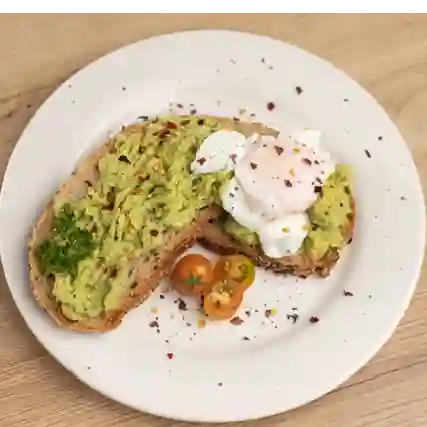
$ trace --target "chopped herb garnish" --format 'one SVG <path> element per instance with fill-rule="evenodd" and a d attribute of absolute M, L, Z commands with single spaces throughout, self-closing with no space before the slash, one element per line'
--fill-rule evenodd
<path fill-rule="evenodd" d="M 95 242 L 91 233 L 84 229 L 79 228 L 77 224 L 77 218 L 70 205 L 66 204 L 62 208 L 58 215 L 53 218 L 53 236 L 49 239 L 45 240 L 36 250 L 36 254 L 39 261 L 41 273 L 46 276 L 56 273 L 67 273 L 73 276 L 77 275 L 77 266 L 78 262 L 89 256 L 95 248 Z"/>

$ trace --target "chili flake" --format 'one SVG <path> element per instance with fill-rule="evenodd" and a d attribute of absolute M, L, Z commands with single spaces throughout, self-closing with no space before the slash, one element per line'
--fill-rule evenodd
<path fill-rule="evenodd" d="M 250 165 L 253 170 L 257 169 L 258 165 L 256 163 L 252 162 L 251 161 Z"/>
<path fill-rule="evenodd" d="M 174 357 L 174 353 L 169 352 L 169 353 L 166 354 L 167 358 L 170 360 L 172 360 Z"/>
<path fill-rule="evenodd" d="M 183 311 L 187 311 L 188 309 L 188 307 L 185 301 L 181 299 L 179 299 L 178 304 L 178 306 L 179 310 Z"/>
<path fill-rule="evenodd" d="M 343 296 L 349 296 L 351 297 L 355 295 L 352 293 L 352 292 L 344 290 L 343 294 L 345 295 Z"/>
<path fill-rule="evenodd" d="M 178 126 L 175 123 L 171 122 L 167 122 L 166 127 L 169 129 L 177 129 Z"/>
<path fill-rule="evenodd" d="M 273 308 L 274 309 L 266 309 L 264 313 L 265 317 L 268 318 L 269 318 L 277 314 L 277 310 Z"/>
<path fill-rule="evenodd" d="M 316 316 L 312 316 L 312 318 L 311 316 L 309 320 L 310 322 L 311 323 L 315 323 L 319 322 L 320 319 Z"/>
<path fill-rule="evenodd" d="M 206 162 L 206 158 L 204 157 L 201 158 L 196 161 L 201 165 L 202 165 Z"/>
<path fill-rule="evenodd" d="M 281 147 L 277 145 L 274 145 L 274 148 L 278 156 L 279 154 L 279 156 L 283 153 L 284 149 Z"/>
<path fill-rule="evenodd" d="M 293 185 L 291 181 L 287 179 L 284 180 L 286 186 L 288 187 L 292 187 Z"/>
<path fill-rule="evenodd" d="M 274 110 L 275 106 L 276 105 L 272 102 L 268 102 L 267 104 L 267 108 L 269 112 L 270 111 Z"/>
<path fill-rule="evenodd" d="M 234 317 L 230 320 L 231 325 L 232 324 L 238 326 L 243 324 L 244 322 L 245 321 L 238 316 L 236 316 Z"/>
<path fill-rule="evenodd" d="M 312 161 L 311 160 L 307 158 L 303 158 L 302 161 L 304 163 L 310 166 L 312 165 Z"/>

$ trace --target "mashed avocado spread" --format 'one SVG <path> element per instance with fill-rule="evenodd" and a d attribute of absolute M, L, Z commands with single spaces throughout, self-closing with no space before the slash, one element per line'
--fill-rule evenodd
<path fill-rule="evenodd" d="M 308 233 L 304 241 L 302 248 L 311 259 L 318 260 L 322 258 L 330 248 L 340 248 L 345 244 L 344 239 L 344 232 L 351 219 L 352 211 L 352 205 L 351 174 L 348 167 L 342 164 L 337 166 L 335 171 L 330 175 L 322 187 L 320 195 L 316 202 L 311 206 L 308 212 L 311 224 L 311 229 Z M 247 245 L 254 246 L 259 245 L 259 240 L 257 234 L 238 224 L 231 216 L 228 215 L 223 228 L 235 238 Z"/>
<path fill-rule="evenodd" d="M 71 320 L 79 320 L 89 317 L 98 317 L 103 311 L 120 309 L 123 299 L 130 293 L 133 283 L 134 259 L 150 259 L 163 249 L 170 237 L 193 221 L 200 210 L 219 200 L 219 191 L 222 184 L 229 179 L 229 171 L 192 177 L 189 167 L 199 147 L 207 136 L 221 127 L 220 122 L 214 118 L 184 117 L 171 116 L 149 122 L 144 126 L 136 126 L 125 129 L 115 137 L 111 148 L 98 162 L 99 179 L 93 184 L 87 183 L 87 195 L 76 201 L 56 201 L 52 235 L 36 249 L 42 274 L 53 279 L 52 293 L 58 302 L 64 315 Z"/>

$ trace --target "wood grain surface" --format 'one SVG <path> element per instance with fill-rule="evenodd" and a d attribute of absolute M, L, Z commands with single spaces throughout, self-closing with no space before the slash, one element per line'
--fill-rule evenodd
<path fill-rule="evenodd" d="M 93 59 L 111 50 L 133 41 L 153 35 L 185 29 L 216 28 L 236 29 L 268 35 L 294 43 L 330 61 L 353 77 L 376 97 L 399 127 L 411 150 L 420 173 L 425 193 L 427 182 L 427 15 L 172 15 L 0 15 L 0 182 L 10 155 L 20 134 L 35 111 L 60 82 Z M 425 264 L 415 297 L 403 320 L 391 339 L 372 361 L 340 388 L 311 404 L 283 415 L 244 424 L 257 426 L 306 427 L 421 427 L 427 426 L 427 277 Z M 106 399 L 78 381 L 47 354 L 24 324 L 9 294 L 2 271 L 0 271 L 0 427 L 42 426 L 69 427 L 121 427 L 168 426 L 183 424 L 136 412 Z"/>

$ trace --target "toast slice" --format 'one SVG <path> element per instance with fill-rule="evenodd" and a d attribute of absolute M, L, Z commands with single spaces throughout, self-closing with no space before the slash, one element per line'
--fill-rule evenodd
<path fill-rule="evenodd" d="M 277 259 L 267 256 L 259 245 L 250 246 L 243 243 L 224 230 L 223 224 L 225 215 L 222 216 L 208 222 L 203 231 L 203 235 L 199 238 L 199 242 L 203 247 L 220 255 L 244 254 L 256 265 L 280 274 L 291 274 L 304 279 L 313 274 L 322 277 L 327 277 L 339 259 L 342 247 L 338 247 L 330 248 L 322 258 L 318 260 L 311 259 L 303 250 L 292 256 L 287 256 Z M 353 200 L 351 218 L 345 230 L 342 230 L 344 245 L 351 243 L 356 219 L 355 204 Z"/>
<path fill-rule="evenodd" d="M 37 251 L 41 244 L 52 236 L 55 216 L 55 205 L 62 201 L 78 201 L 86 196 L 90 188 L 100 181 L 99 165 L 102 158 L 114 150 L 114 143 L 118 134 L 95 151 L 79 166 L 72 175 L 59 189 L 53 198 L 47 205 L 31 231 L 28 248 L 30 280 L 32 293 L 39 304 L 55 321 L 59 326 L 81 332 L 105 332 L 116 328 L 121 322 L 126 313 L 146 300 L 162 279 L 168 275 L 177 257 L 188 248 L 194 245 L 202 235 L 208 224 L 221 215 L 223 211 L 219 206 L 213 203 L 200 210 L 192 222 L 181 230 L 168 233 L 162 243 L 162 249 L 148 259 L 139 258 L 131 260 L 132 270 L 127 282 L 123 284 L 129 291 L 118 309 L 105 311 L 94 317 L 86 317 L 82 319 L 72 319 L 65 315 L 61 302 L 54 296 L 55 276 L 45 274 L 41 266 Z M 157 132 L 159 138 L 163 138 L 180 126 L 187 126 L 188 122 L 196 123 L 201 126 L 208 121 L 215 121 L 215 129 L 235 129 L 249 136 L 254 132 L 273 135 L 277 132 L 257 123 L 243 123 L 235 119 L 200 116 L 172 116 L 168 118 L 154 119 L 154 121 L 135 124 L 123 129 L 119 134 L 122 138 L 138 132 L 143 140 L 149 126 L 163 121 L 164 127 Z"/>

